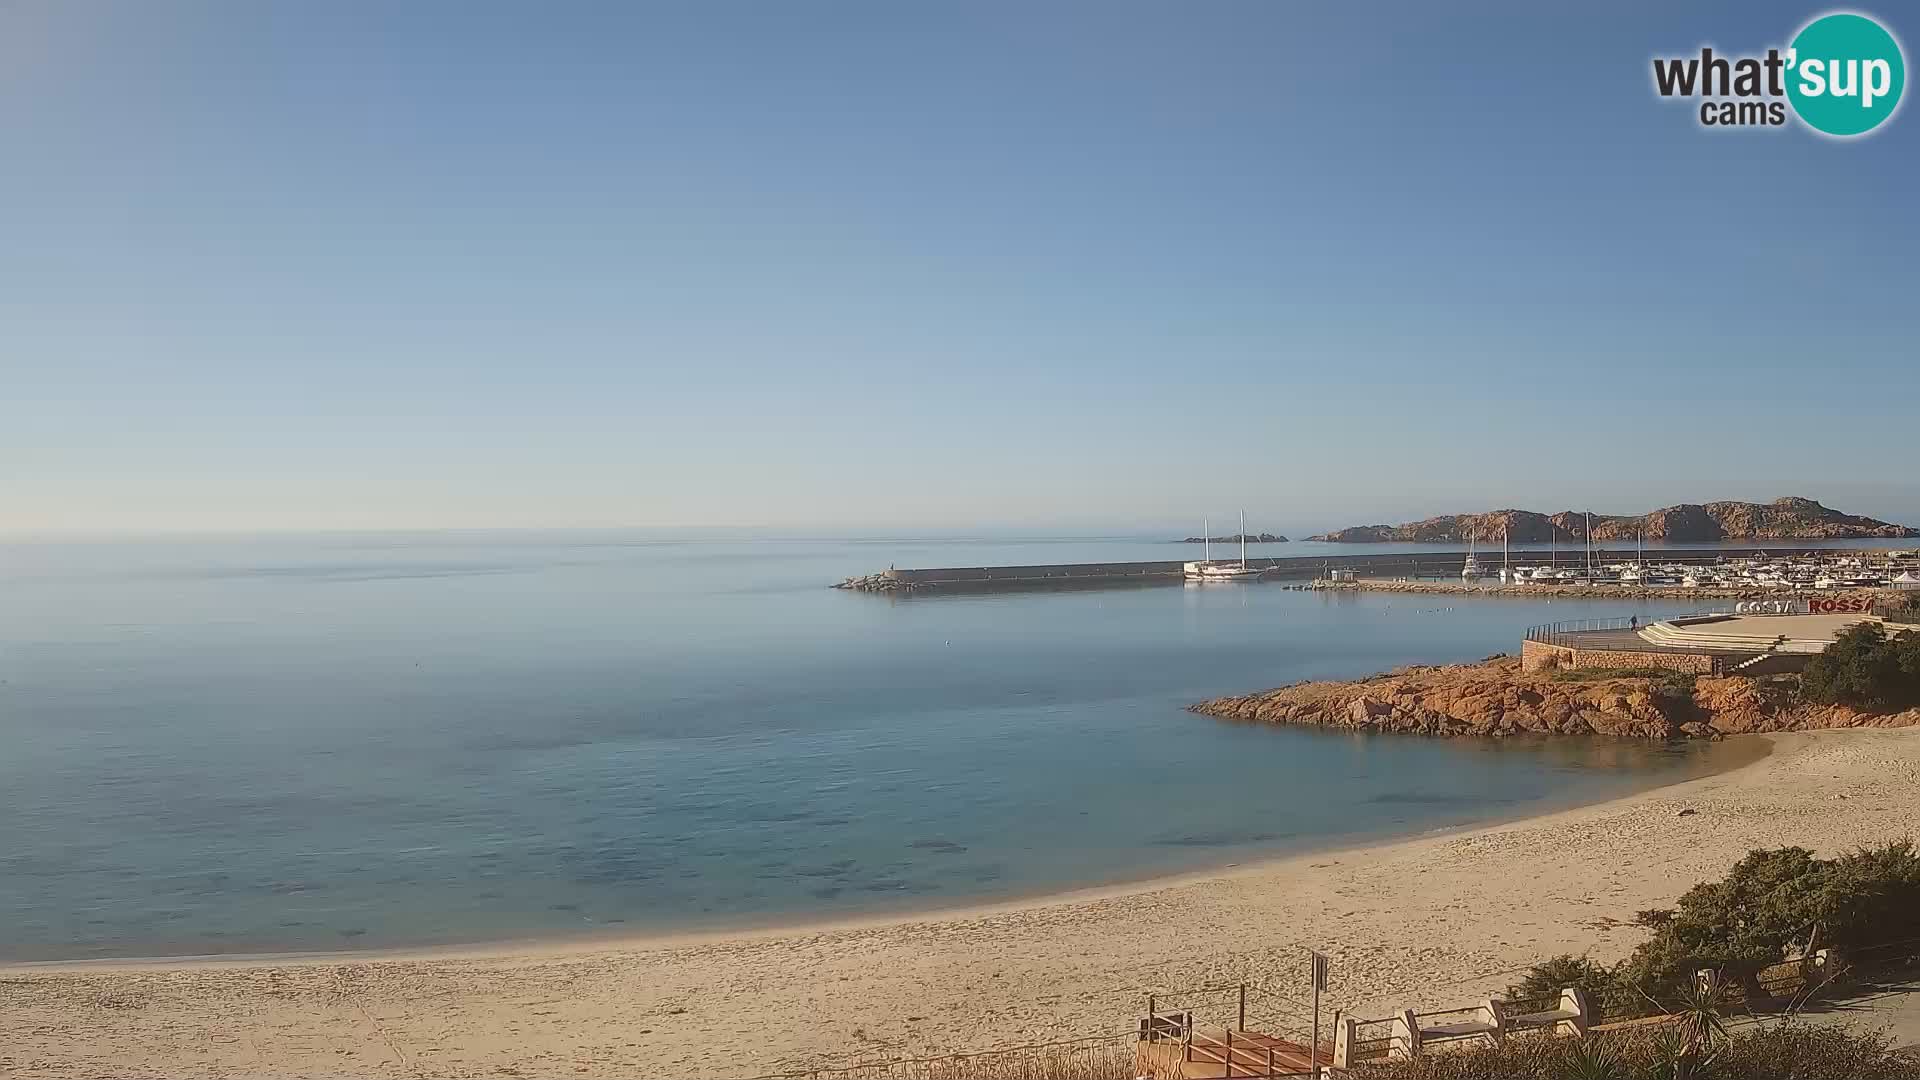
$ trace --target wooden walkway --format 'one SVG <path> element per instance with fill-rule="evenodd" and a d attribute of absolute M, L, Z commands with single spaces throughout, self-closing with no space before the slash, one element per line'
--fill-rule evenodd
<path fill-rule="evenodd" d="M 1232 1078 L 1275 1078 L 1313 1075 L 1313 1055 L 1305 1045 L 1257 1032 L 1217 1029 L 1195 1029 L 1189 1040 L 1159 1040 L 1140 1043 L 1137 1057 L 1141 1073 L 1159 1080 L 1228 1080 Z M 1323 1048 L 1319 1064 L 1331 1065 L 1331 1052 Z"/>

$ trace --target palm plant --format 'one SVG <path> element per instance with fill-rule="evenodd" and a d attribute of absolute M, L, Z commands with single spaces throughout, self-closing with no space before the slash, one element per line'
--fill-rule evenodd
<path fill-rule="evenodd" d="M 1708 977 L 1696 980 L 1681 991 L 1672 1007 L 1666 1010 L 1672 1018 L 1672 1027 L 1687 1052 L 1696 1058 L 1726 1040 L 1727 1034 L 1724 1018 L 1725 1006 L 1725 982 L 1716 970 Z"/>
<path fill-rule="evenodd" d="M 1565 1080 L 1626 1080 L 1621 1060 L 1611 1045 L 1603 1040 L 1583 1040 L 1568 1053 L 1565 1063 Z"/>

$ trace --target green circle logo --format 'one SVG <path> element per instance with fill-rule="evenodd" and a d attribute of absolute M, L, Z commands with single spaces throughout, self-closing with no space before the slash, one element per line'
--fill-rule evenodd
<path fill-rule="evenodd" d="M 1875 20 L 1857 14 L 1837 13 L 1820 17 L 1803 28 L 1792 42 L 1788 56 L 1788 97 L 1797 115 L 1811 127 L 1828 135 L 1846 137 L 1868 133 L 1889 118 L 1898 106 L 1904 86 L 1904 59 L 1897 40 Z"/>

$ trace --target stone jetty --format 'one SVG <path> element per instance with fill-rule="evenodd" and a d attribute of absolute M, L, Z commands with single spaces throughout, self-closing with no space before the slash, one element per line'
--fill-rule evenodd
<path fill-rule="evenodd" d="M 880 572 L 846 578 L 831 588 L 871 592 L 885 592 L 908 591 L 912 588 L 911 583 L 888 572 Z"/>

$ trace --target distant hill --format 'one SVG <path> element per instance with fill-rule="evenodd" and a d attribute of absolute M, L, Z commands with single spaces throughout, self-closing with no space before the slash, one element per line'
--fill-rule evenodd
<path fill-rule="evenodd" d="M 1724 540 L 1797 539 L 1903 538 L 1920 536 L 1919 529 L 1837 511 L 1807 498 L 1785 497 L 1766 504 L 1734 501 L 1673 505 L 1641 516 L 1592 515 L 1592 539 L 1599 541 L 1632 540 L 1643 532 L 1648 540 L 1691 542 Z M 1445 515 L 1395 526 L 1381 525 L 1356 526 L 1308 538 L 1312 540 L 1349 543 L 1398 542 L 1465 542 L 1471 534 L 1486 542 L 1500 539 L 1504 533 L 1513 542 L 1580 541 L 1586 540 L 1587 514 L 1573 510 L 1552 514 L 1510 509 L 1476 514 Z"/>
<path fill-rule="evenodd" d="M 1245 534 L 1245 541 L 1250 544 L 1259 543 L 1284 543 L 1291 542 L 1284 536 L 1265 532 L 1258 534 Z M 1242 538 L 1241 534 L 1235 534 L 1230 536 L 1209 538 L 1211 543 L 1238 543 Z M 1209 542 L 1208 538 L 1200 537 L 1188 537 L 1178 542 L 1190 544 L 1199 544 Z"/>

